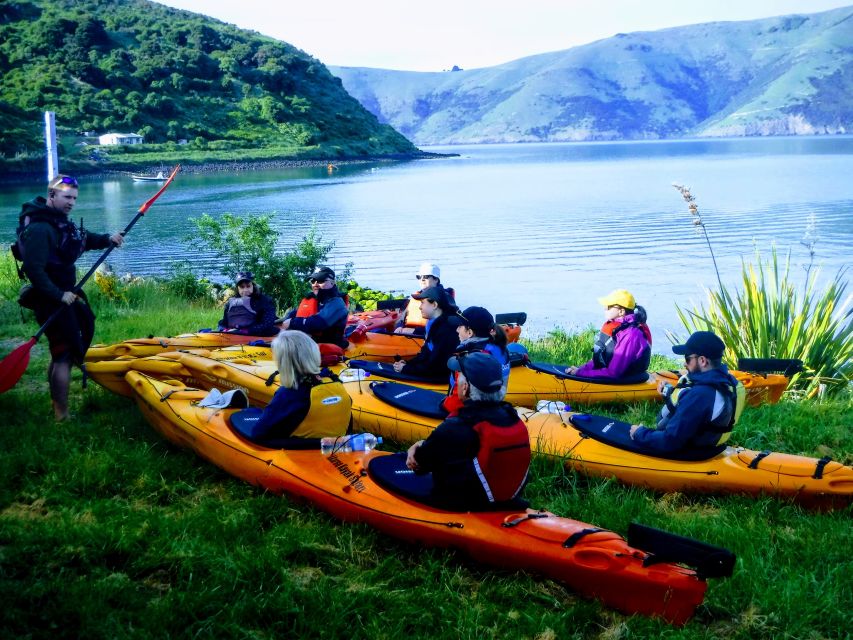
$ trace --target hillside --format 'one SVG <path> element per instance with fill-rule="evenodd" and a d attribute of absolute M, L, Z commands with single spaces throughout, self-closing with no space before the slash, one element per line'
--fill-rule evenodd
<path fill-rule="evenodd" d="M 719 22 L 648 32 L 624 34 L 568 50 L 529 57 L 490 68 L 434 73 L 412 72 L 359 68 L 329 67 L 366 108 L 418 144 L 643 139 L 701 136 L 775 135 L 853 132 L 853 6 L 815 14 L 786 16 L 745 22 Z"/>
<path fill-rule="evenodd" d="M 290 45 L 206 17 L 143 0 L 22 0 L 0 3 L 0 113 L 5 121 L 0 134 L 0 157 L 40 155 L 43 110 L 55 110 L 59 133 L 118 131 L 144 135 L 146 143 L 165 145 L 154 151 L 173 150 L 179 140 L 188 140 L 191 148 L 209 153 L 237 149 L 276 149 L 299 156 L 376 155 L 416 152 L 411 143 L 387 125 L 382 125 L 343 89 L 322 63 Z"/>

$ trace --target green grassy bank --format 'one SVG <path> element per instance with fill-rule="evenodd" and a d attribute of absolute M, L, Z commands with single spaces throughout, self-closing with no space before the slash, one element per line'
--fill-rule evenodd
<path fill-rule="evenodd" d="M 230 477 L 191 453 L 169 446 L 148 427 L 132 403 L 92 385 L 81 391 L 77 373 L 72 389 L 72 422 L 54 424 L 45 381 L 46 343 L 37 344 L 27 373 L 16 387 L 0 397 L 0 635 L 5 638 L 180 638 L 203 637 L 242 638 L 438 638 L 796 638 L 825 639 L 849 637 L 853 615 L 852 509 L 818 514 L 781 500 L 661 494 L 579 476 L 554 463 L 535 461 L 526 495 L 533 505 L 624 533 L 633 520 L 727 547 L 739 556 L 733 578 L 710 583 L 705 603 L 687 626 L 678 630 L 656 620 L 624 616 L 581 598 L 552 580 L 480 566 L 451 551 L 424 549 L 401 543 L 363 526 L 340 523 L 308 505 L 266 493 Z M 822 401 L 793 402 L 747 409 L 732 438 L 736 444 L 853 462 L 850 395 Z M 108 342 L 144 335 L 166 335 L 213 325 L 221 312 L 210 305 L 192 305 L 154 284 L 131 288 L 125 302 L 109 302 L 93 286 L 89 296 L 99 317 L 96 341 Z M 8 293 L 0 303 L 0 355 L 4 356 L 34 332 L 35 323 L 23 320 Z M 590 338 L 555 335 L 528 345 L 535 357 L 575 363 L 585 354 Z M 629 420 L 650 420 L 657 409 L 649 404 L 600 409 Z"/>

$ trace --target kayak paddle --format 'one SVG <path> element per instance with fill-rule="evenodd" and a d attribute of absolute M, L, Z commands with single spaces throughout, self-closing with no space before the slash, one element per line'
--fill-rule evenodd
<path fill-rule="evenodd" d="M 29 363 L 31 349 L 46 330 L 59 315 L 66 305 L 62 305 L 57 309 L 28 341 L 16 348 L 0 362 L 0 393 L 4 393 L 15 385 L 21 378 Z M 173 180 L 180 169 L 180 165 L 177 165 L 161 188 L 139 208 L 136 215 L 121 233 L 124 237 L 166 189 Z M 71 291 L 78 294 L 86 282 L 106 259 L 116 245 L 112 243 Z"/>

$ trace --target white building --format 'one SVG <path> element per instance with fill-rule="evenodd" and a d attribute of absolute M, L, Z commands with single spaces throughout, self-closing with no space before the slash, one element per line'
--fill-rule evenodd
<path fill-rule="evenodd" d="M 145 141 L 142 136 L 135 134 L 113 133 L 109 133 L 99 136 L 99 145 L 118 145 L 141 144 Z"/>

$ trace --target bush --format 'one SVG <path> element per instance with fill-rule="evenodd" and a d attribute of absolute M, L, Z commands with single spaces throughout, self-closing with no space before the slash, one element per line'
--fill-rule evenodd
<path fill-rule="evenodd" d="M 761 265 L 761 256 L 756 253 L 757 266 L 742 262 L 743 289 L 731 292 L 723 286 L 719 292 L 708 290 L 708 309 L 702 305 L 686 311 L 676 309 L 682 322 L 689 331 L 712 330 L 727 344 L 726 360 L 735 363 L 739 357 L 760 358 L 797 358 L 804 362 L 806 371 L 792 377 L 790 387 L 804 390 L 809 396 L 817 393 L 821 385 L 827 385 L 828 390 L 844 389 L 848 386 L 853 368 L 853 318 L 850 311 L 851 297 L 845 295 L 846 283 L 842 269 L 822 292 L 815 291 L 819 270 L 808 271 L 802 291 L 790 280 L 790 250 L 781 270 L 775 248 L 768 266 Z"/>
<path fill-rule="evenodd" d="M 164 281 L 163 285 L 166 290 L 185 300 L 196 302 L 203 300 L 209 300 L 217 297 L 211 282 L 205 278 L 199 278 L 192 270 L 189 261 L 180 261 L 172 264 L 169 277 Z"/>
<path fill-rule="evenodd" d="M 297 304 L 306 291 L 306 278 L 318 265 L 326 260 L 335 243 L 323 243 L 314 226 L 292 251 L 281 254 L 276 252 L 275 245 L 279 234 L 270 226 L 270 216 L 264 215 L 242 218 L 226 213 L 220 220 L 208 215 L 193 220 L 197 228 L 197 233 L 186 240 L 193 248 L 218 254 L 222 262 L 221 273 L 231 282 L 238 272 L 250 271 L 263 291 L 273 299 L 279 309 L 286 309 Z M 350 264 L 337 274 L 339 282 L 348 279 Z"/>

